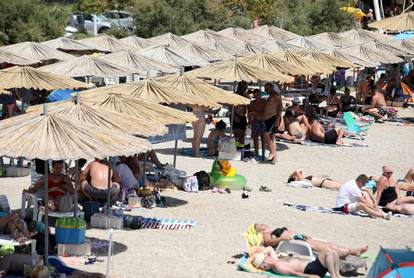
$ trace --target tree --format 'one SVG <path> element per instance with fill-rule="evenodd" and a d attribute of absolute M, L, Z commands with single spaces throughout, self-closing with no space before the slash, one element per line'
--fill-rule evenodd
<path fill-rule="evenodd" d="M 117 10 L 121 10 L 126 8 L 132 6 L 134 1 L 132 0 L 76 0 L 73 6 L 74 10 L 82 12 L 87 14 L 90 13 L 101 13 L 105 11 L 117 9 Z"/>
<path fill-rule="evenodd" d="M 69 10 L 69 6 L 53 5 L 48 5 L 39 0 L 15 0 L 11 1 L 7 0 L 0 0 L 0 33 L 5 34 L 0 37 L 1 43 L 6 44 L 16 43 L 24 41 L 42 41 L 55 38 L 61 36 L 68 21 Z"/>

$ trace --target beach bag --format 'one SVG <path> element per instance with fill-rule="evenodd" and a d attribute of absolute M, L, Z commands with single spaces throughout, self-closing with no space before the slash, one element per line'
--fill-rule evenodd
<path fill-rule="evenodd" d="M 198 192 L 199 188 L 198 180 L 196 176 L 190 176 L 185 178 L 183 186 L 184 190 L 184 191 L 189 192 Z"/>
<path fill-rule="evenodd" d="M 223 159 L 227 160 L 240 159 L 240 153 L 237 153 L 237 150 L 235 138 L 223 137 L 222 136 L 219 140 L 218 146 L 219 156 L 218 154 L 218 159 Z"/>
<path fill-rule="evenodd" d="M 69 212 L 73 211 L 73 197 L 68 193 L 67 193 L 61 197 L 58 202 L 57 209 L 60 212 Z"/>
<path fill-rule="evenodd" d="M 141 199 L 141 206 L 145 208 L 151 209 L 156 207 L 156 203 L 157 199 L 155 195 L 151 194 L 153 195 L 146 196 Z"/>
<path fill-rule="evenodd" d="M 205 190 L 209 190 L 210 188 L 210 178 L 209 174 L 208 174 L 204 171 L 198 171 L 200 172 L 196 172 L 193 176 L 196 176 L 197 178 L 198 184 L 198 188 L 200 191 Z"/>

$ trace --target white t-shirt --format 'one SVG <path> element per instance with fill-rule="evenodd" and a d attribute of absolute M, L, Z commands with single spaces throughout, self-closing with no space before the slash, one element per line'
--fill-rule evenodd
<path fill-rule="evenodd" d="M 362 197 L 362 192 L 358 186 L 355 180 L 352 180 L 347 182 L 341 186 L 337 195 L 336 204 L 337 207 L 341 207 L 345 205 L 346 204 L 355 203 L 359 202 Z"/>

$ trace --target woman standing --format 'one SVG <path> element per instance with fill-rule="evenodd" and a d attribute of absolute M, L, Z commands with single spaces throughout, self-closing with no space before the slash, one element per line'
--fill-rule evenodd
<path fill-rule="evenodd" d="M 193 157 L 200 157 L 200 148 L 201 140 L 203 136 L 205 129 L 206 124 L 205 119 L 205 113 L 203 107 L 199 106 L 193 106 L 193 112 L 198 119 L 198 120 L 192 122 L 193 132 L 192 147 L 192 151 Z"/>

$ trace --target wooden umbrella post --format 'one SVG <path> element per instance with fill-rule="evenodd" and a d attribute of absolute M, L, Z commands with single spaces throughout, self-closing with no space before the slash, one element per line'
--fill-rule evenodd
<path fill-rule="evenodd" d="M 111 198 L 110 194 L 111 182 L 111 157 L 109 157 L 108 160 L 108 184 L 107 191 L 108 189 L 107 198 L 107 206 L 106 215 L 109 215 L 110 207 Z"/>
<path fill-rule="evenodd" d="M 77 217 L 78 197 L 79 179 L 79 169 L 78 171 L 79 160 L 75 160 L 75 186 L 74 203 L 74 217 Z"/>
<path fill-rule="evenodd" d="M 45 226 L 44 239 L 45 243 L 44 254 L 44 263 L 46 267 L 49 265 L 48 258 L 49 248 L 49 237 L 48 239 L 49 233 L 49 226 L 48 215 L 49 217 L 48 210 L 48 201 L 49 203 L 48 194 L 48 179 L 49 161 L 47 158 L 44 162 L 44 190 L 45 210 Z M 48 108 L 46 102 L 44 105 L 44 116 L 46 116 L 47 118 L 48 112 Z"/>

